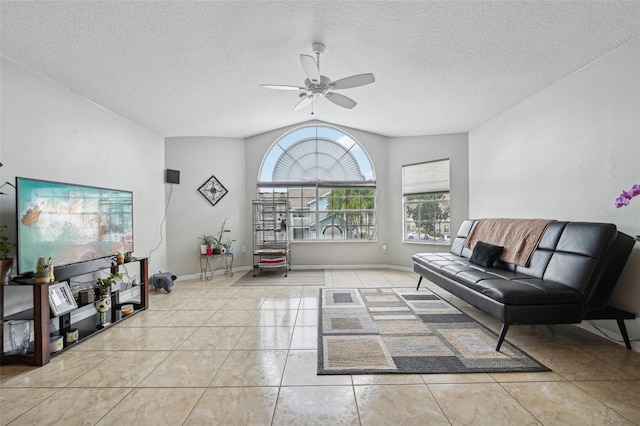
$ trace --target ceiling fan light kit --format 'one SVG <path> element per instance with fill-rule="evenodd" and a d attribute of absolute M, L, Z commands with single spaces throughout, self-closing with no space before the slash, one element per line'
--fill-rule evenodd
<path fill-rule="evenodd" d="M 354 108 L 358 103 L 350 98 L 341 94 L 335 93 L 332 91 L 354 88 L 370 84 L 376 81 L 373 73 L 359 74 L 343 78 L 333 82 L 327 77 L 320 74 L 320 56 L 326 49 L 324 45 L 320 43 L 313 43 L 312 48 L 316 58 L 310 55 L 300 54 L 300 61 L 304 72 L 307 77 L 304 82 L 304 87 L 288 85 L 262 84 L 259 86 L 270 89 L 283 90 L 302 91 L 299 96 L 300 99 L 293 108 L 294 111 L 298 111 L 313 103 L 313 100 L 318 97 L 322 97 L 339 106 L 349 109 Z"/>

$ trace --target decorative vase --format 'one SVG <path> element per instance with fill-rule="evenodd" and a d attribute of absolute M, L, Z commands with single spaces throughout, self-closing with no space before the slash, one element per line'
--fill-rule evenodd
<path fill-rule="evenodd" d="M 94 305 L 96 309 L 100 314 L 100 323 L 96 328 L 101 329 L 110 324 L 107 320 L 107 312 L 111 306 L 111 301 L 110 297 L 108 297 L 103 299 L 96 301 Z"/>
<path fill-rule="evenodd" d="M 8 284 L 10 280 L 11 276 L 13 262 L 13 258 L 10 258 L 6 259 L 0 259 L 0 284 Z"/>
<path fill-rule="evenodd" d="M 49 258 L 48 260 L 49 268 L 49 272 L 50 282 L 55 282 L 54 266 L 53 263 L 52 258 Z"/>
<path fill-rule="evenodd" d="M 221 254 L 221 249 L 218 247 L 214 248 L 213 249 L 213 254 Z"/>
<path fill-rule="evenodd" d="M 200 252 L 202 255 L 209 254 L 211 253 L 207 253 L 209 247 L 205 244 L 201 245 L 200 246 Z"/>
<path fill-rule="evenodd" d="M 34 276 L 34 283 L 39 284 L 46 283 L 50 282 L 50 274 L 49 265 L 44 257 L 39 257 L 37 262 L 35 271 Z"/>
<path fill-rule="evenodd" d="M 206 247 L 206 249 L 205 254 L 208 255 L 212 255 L 213 253 L 213 248 L 211 247 Z"/>
<path fill-rule="evenodd" d="M 31 322 L 28 320 L 12 320 L 8 321 L 9 329 L 9 334 L 12 352 L 25 353 L 29 348 L 31 333 Z"/>

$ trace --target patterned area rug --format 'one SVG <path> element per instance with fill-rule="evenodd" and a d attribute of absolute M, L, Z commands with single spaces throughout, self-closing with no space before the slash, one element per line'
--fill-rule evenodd
<path fill-rule="evenodd" d="M 284 270 L 260 271 L 256 272 L 256 276 L 254 278 L 251 271 L 249 271 L 237 281 L 231 285 L 234 286 L 321 286 L 325 285 L 325 270 L 297 270 L 295 269 L 287 272 L 288 277 L 284 277 Z"/>
<path fill-rule="evenodd" d="M 398 289 L 385 288 L 333 289 L 320 289 L 318 341 L 318 374 L 439 373 L 504 372 L 550 371 L 527 354 L 505 341 L 499 352 L 494 351 L 498 336 L 490 330 L 428 290 Z"/>

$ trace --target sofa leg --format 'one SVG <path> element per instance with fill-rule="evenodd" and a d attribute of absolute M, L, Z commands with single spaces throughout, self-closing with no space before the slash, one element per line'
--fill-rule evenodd
<path fill-rule="evenodd" d="M 420 289 L 419 288 L 421 284 L 421 282 L 423 278 L 424 277 L 420 276 L 416 289 L 416 291 Z"/>
<path fill-rule="evenodd" d="M 617 319 L 617 323 L 619 327 L 622 337 L 623 337 L 626 348 L 630 350 L 632 349 L 628 334 L 626 328 L 625 324 L 623 319 Z"/>
<path fill-rule="evenodd" d="M 608 306 L 604 309 L 587 313 L 584 319 L 587 320 L 602 320 L 604 319 L 611 320 L 615 319 L 617 323 L 627 349 L 632 350 L 632 348 L 624 321 L 626 319 L 635 319 L 636 315 L 632 313 Z"/>
<path fill-rule="evenodd" d="M 500 335 L 498 339 L 496 350 L 497 351 L 499 351 L 502 344 L 507 333 L 509 326 L 508 324 L 503 324 L 501 330 Z"/>

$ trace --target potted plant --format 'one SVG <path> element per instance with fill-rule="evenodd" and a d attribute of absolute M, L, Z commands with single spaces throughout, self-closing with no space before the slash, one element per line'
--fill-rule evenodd
<path fill-rule="evenodd" d="M 222 224 L 217 238 L 214 238 L 214 243 L 213 254 L 221 254 L 222 250 L 222 246 L 223 247 L 227 246 L 223 242 L 223 234 L 226 233 L 230 232 L 230 230 L 225 228 L 228 218 L 225 218 L 225 219 Z"/>
<path fill-rule="evenodd" d="M 8 237 L 3 234 L 4 230 L 8 227 L 5 224 L 0 227 L 0 284 L 7 284 L 10 280 L 13 262 L 13 258 L 9 257 L 9 253 L 16 244 L 10 241 Z M 6 185 L 13 187 L 15 186 L 9 182 L 6 182 L 0 186 L 0 190 Z M 4 195 L 4 192 L 0 191 L 0 195 Z M 2 167 L 2 163 L 0 163 L 0 167 Z"/>
<path fill-rule="evenodd" d="M 640 195 L 640 184 L 635 184 L 627 191 L 623 190 L 619 197 L 615 200 L 615 204 L 617 208 L 623 207 L 629 204 L 630 200 L 634 197 Z M 635 238 L 636 241 L 640 242 L 640 235 L 636 235 Z"/>
<path fill-rule="evenodd" d="M 0 228 L 0 278 L 1 284 L 7 284 L 11 278 L 12 267 L 14 259 L 8 256 L 11 249 L 15 247 L 15 243 L 11 242 L 7 236 L 3 235 L 3 232 L 7 225 L 2 225 Z"/>
<path fill-rule="evenodd" d="M 225 244 L 225 253 L 230 254 L 234 253 L 233 252 L 233 250 L 232 243 L 237 240 L 229 239 L 228 239 Z"/>
<path fill-rule="evenodd" d="M 214 237 L 210 235 L 203 234 L 199 239 L 200 239 L 202 243 L 200 247 L 200 251 L 203 255 L 205 254 L 210 255 L 213 248 L 214 240 L 215 242 L 215 237 Z"/>
<path fill-rule="evenodd" d="M 221 254 L 222 250 L 222 248 L 224 245 L 218 238 L 214 238 L 213 249 L 213 254 Z"/>
<path fill-rule="evenodd" d="M 111 292 L 111 285 L 116 283 L 118 281 L 122 281 L 124 274 L 119 272 L 120 273 L 111 273 L 109 277 L 105 279 L 98 279 L 98 286 L 100 293 L 100 298 L 103 299 L 109 296 Z"/>

